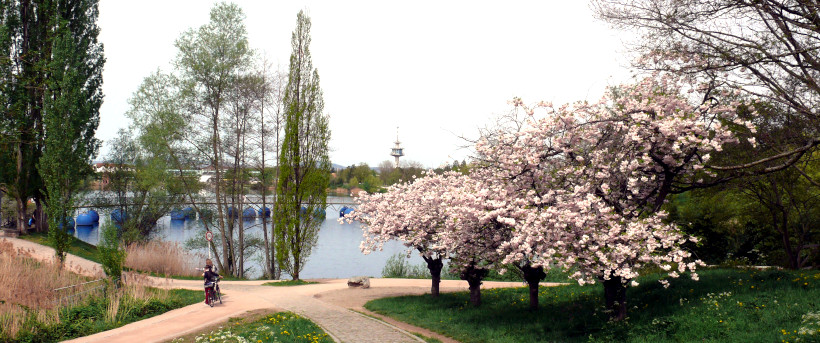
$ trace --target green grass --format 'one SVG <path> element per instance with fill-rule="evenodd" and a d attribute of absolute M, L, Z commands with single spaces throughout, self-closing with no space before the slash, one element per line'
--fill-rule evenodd
<path fill-rule="evenodd" d="M 74 238 L 68 252 L 70 254 L 78 256 L 94 262 L 100 263 L 98 256 L 98 251 L 96 246 L 89 244 L 78 239 Z M 33 242 L 41 245 L 48 246 L 53 248 L 53 246 L 49 240 L 47 233 L 33 232 L 27 235 L 20 235 L 18 238 Z"/>
<path fill-rule="evenodd" d="M 442 341 L 438 339 L 425 336 L 421 334 L 417 333 L 411 333 L 414 335 L 420 338 L 426 342 L 429 343 L 442 343 Z"/>
<path fill-rule="evenodd" d="M 538 311 L 528 311 L 528 293 L 525 287 L 482 290 L 482 307 L 476 308 L 468 305 L 468 293 L 442 294 L 438 299 L 422 296 L 408 296 L 373 300 L 364 305 L 369 310 L 450 336 L 462 342 L 744 342 L 795 342 L 799 337 L 808 342 L 820 342 L 820 271 L 804 272 L 715 269 L 700 271 L 700 281 L 693 281 L 686 276 L 671 280 L 671 286 L 666 290 L 657 282 L 659 275 L 643 277 L 638 280 L 641 284 L 628 290 L 629 317 L 622 322 L 610 323 L 605 312 L 602 285 L 543 287 L 539 290 L 541 307 Z"/>
<path fill-rule="evenodd" d="M 296 286 L 312 284 L 317 284 L 318 282 L 299 280 L 287 280 L 285 281 L 269 282 L 261 284 L 264 286 Z"/>
<path fill-rule="evenodd" d="M 104 297 L 98 297 L 92 298 L 82 304 L 60 310 L 60 322 L 55 324 L 44 324 L 39 322 L 36 317 L 32 315 L 14 339 L 7 337 L 0 327 L 0 342 L 55 342 L 85 336 L 112 329 L 161 314 L 174 309 L 201 302 L 205 292 L 179 289 L 169 290 L 169 296 L 166 301 L 157 299 L 132 301 L 121 301 L 117 320 L 113 322 L 106 320 L 108 299 Z M 149 291 L 158 292 L 154 289 Z"/>
<path fill-rule="evenodd" d="M 310 320 L 290 312 L 279 312 L 264 317 L 252 322 L 247 322 L 242 319 L 232 320 L 224 327 L 196 337 L 196 342 L 236 342 L 240 341 L 261 342 L 280 342 L 284 343 L 297 342 L 320 343 L 329 343 L 333 341 L 325 332 Z M 173 342 L 181 341 L 181 339 Z"/>

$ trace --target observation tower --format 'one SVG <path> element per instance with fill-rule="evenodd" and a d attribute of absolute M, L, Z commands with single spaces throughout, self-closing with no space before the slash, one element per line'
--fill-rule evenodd
<path fill-rule="evenodd" d="M 404 156 L 402 146 L 401 148 L 401 143 L 398 138 L 398 126 L 397 128 L 397 139 L 396 139 L 394 147 L 392 149 L 391 154 L 395 159 L 395 167 L 398 168 L 399 166 L 399 161 L 400 157 Z"/>

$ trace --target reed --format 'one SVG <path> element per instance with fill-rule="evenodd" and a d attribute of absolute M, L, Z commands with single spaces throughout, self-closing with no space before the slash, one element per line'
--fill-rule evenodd
<path fill-rule="evenodd" d="M 171 297 L 168 290 L 148 289 L 145 285 L 151 285 L 151 280 L 146 276 L 134 273 L 128 274 L 128 283 L 118 290 L 106 289 L 107 282 L 102 280 L 86 284 L 102 277 L 90 278 L 65 270 L 61 270 L 53 263 L 35 260 L 29 251 L 16 248 L 3 238 L 0 242 L 0 301 L 0 341 L 15 338 L 21 330 L 31 330 L 33 323 L 48 326 L 61 323 L 60 313 L 70 307 L 85 306 L 90 302 L 102 302 L 105 308 L 104 319 L 113 324 L 131 316 L 152 301 L 168 302 Z"/>
<path fill-rule="evenodd" d="M 54 264 L 37 261 L 32 258 L 30 252 L 20 249 L 15 249 L 11 243 L 3 239 L 0 243 L 0 299 L 5 300 L 0 303 L 0 322 L 3 332 L 13 337 L 26 321 L 32 318 L 43 323 L 52 323 L 59 322 L 59 299 L 62 291 L 54 291 L 57 289 L 86 282 L 91 279 L 64 270 L 60 271 Z"/>
<path fill-rule="evenodd" d="M 131 245 L 126 248 L 127 254 L 125 266 L 134 270 L 152 272 L 160 275 L 179 276 L 198 276 L 202 272 L 195 270 L 203 261 L 204 257 L 188 252 L 177 243 L 157 241 L 152 241 L 145 243 L 136 243 Z"/>

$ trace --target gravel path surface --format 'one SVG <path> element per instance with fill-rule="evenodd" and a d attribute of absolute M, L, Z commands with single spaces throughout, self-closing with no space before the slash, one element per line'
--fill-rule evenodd
<path fill-rule="evenodd" d="M 260 286 L 267 281 L 224 281 L 220 283 L 223 294 L 223 303 L 212 308 L 202 303 L 195 304 L 115 329 L 72 340 L 67 342 L 162 342 L 226 321 L 229 317 L 241 315 L 245 312 L 262 309 L 292 311 L 310 319 L 320 326 L 337 342 L 362 343 L 403 342 L 425 342 L 407 331 L 417 332 L 438 338 L 445 342 L 457 342 L 451 339 L 405 323 L 390 321 L 394 324 L 371 318 L 352 310 L 368 313 L 362 306 L 368 301 L 377 298 L 410 294 L 422 294 L 429 292 L 430 280 L 404 279 L 371 279 L 371 289 L 349 289 L 345 279 L 321 279 L 319 284 L 285 287 Z M 54 252 L 52 248 L 19 239 L 3 238 L 41 260 L 53 260 Z M 69 254 L 67 264 L 73 270 L 89 276 L 99 276 L 101 267 L 96 263 Z M 154 286 L 170 288 L 202 289 L 202 281 L 192 280 L 173 280 L 148 277 Z M 458 280 L 443 280 L 441 286 L 441 292 L 468 290 L 467 282 Z M 521 282 L 485 282 L 482 288 L 509 287 L 521 287 Z"/>

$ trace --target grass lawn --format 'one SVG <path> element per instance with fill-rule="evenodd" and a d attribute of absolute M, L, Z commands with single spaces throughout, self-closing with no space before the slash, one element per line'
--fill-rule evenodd
<path fill-rule="evenodd" d="M 329 343 L 334 342 L 325 332 L 310 320 L 290 312 L 280 312 L 263 316 L 255 316 L 235 318 L 230 318 L 227 324 L 214 330 L 198 334 L 194 337 L 188 336 L 176 339 L 171 342 L 280 342 L 284 343 L 295 342 L 322 343 Z"/>
<path fill-rule="evenodd" d="M 438 300 L 425 296 L 408 296 L 373 300 L 364 305 L 369 310 L 450 336 L 462 342 L 735 342 L 797 342 L 820 342 L 820 271 L 773 271 L 715 269 L 700 271 L 700 281 L 694 281 L 685 276 L 670 281 L 671 286 L 666 290 L 657 281 L 660 275 L 639 278 L 640 285 L 627 290 L 629 317 L 620 323 L 610 323 L 604 309 L 602 285 L 543 287 L 539 291 L 541 308 L 537 311 L 528 311 L 528 293 L 525 287 L 501 289 L 482 290 L 482 307 L 475 308 L 468 304 L 469 293 L 442 294 Z"/>

